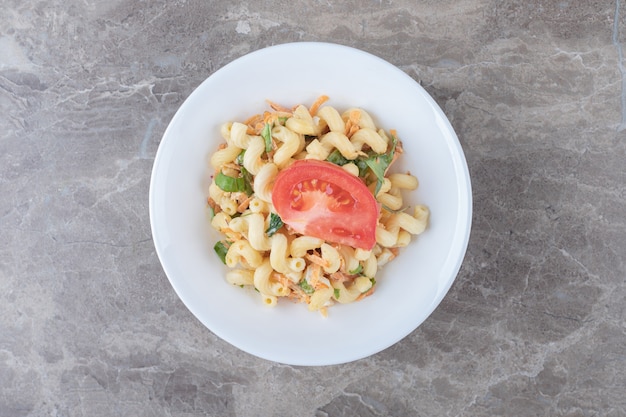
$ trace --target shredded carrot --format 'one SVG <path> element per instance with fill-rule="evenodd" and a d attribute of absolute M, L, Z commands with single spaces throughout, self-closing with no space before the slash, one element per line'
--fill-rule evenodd
<path fill-rule="evenodd" d="M 214 214 L 216 214 L 222 211 L 221 206 L 214 201 L 211 197 L 208 197 L 207 199 L 207 203 L 209 207 L 213 210 Z"/>
<path fill-rule="evenodd" d="M 272 275 L 275 280 L 281 283 L 281 285 L 285 286 L 290 288 L 291 281 L 283 274 L 275 272 Z"/>
<path fill-rule="evenodd" d="M 396 145 L 395 151 L 392 160 L 387 167 L 385 171 L 385 175 L 389 170 L 392 165 L 398 160 L 400 156 L 403 152 L 403 149 L 399 140 Z"/>
<path fill-rule="evenodd" d="M 301 290 L 295 290 L 297 291 L 293 291 L 287 296 L 297 302 L 302 303 L 306 303 L 306 304 L 310 303 L 310 297 L 307 295 Z"/>
<path fill-rule="evenodd" d="M 250 135 L 258 134 L 257 133 L 258 125 L 263 123 L 263 116 L 259 114 L 257 114 L 252 116 L 242 123 L 248 126 L 247 132 L 246 133 Z"/>
<path fill-rule="evenodd" d="M 267 123 L 271 124 L 275 123 L 279 116 L 279 111 L 273 112 L 265 111 L 262 115 L 258 114 L 251 117 L 244 122 L 248 127 L 247 134 L 252 135 L 259 135 L 262 131 Z"/>
<path fill-rule="evenodd" d="M 320 106 L 329 99 L 329 97 L 325 95 L 321 95 L 321 96 L 317 98 L 313 104 L 311 106 L 309 110 L 311 116 L 315 116 Z"/>
<path fill-rule="evenodd" d="M 260 121 L 256 123 L 257 124 L 253 127 L 253 131 L 255 135 L 260 135 L 264 128 L 266 123 L 264 121 Z"/>
<path fill-rule="evenodd" d="M 316 254 L 308 254 L 308 252 L 305 256 L 311 263 L 322 267 L 328 267 L 329 265 L 328 261 L 325 260 L 320 256 Z"/>
<path fill-rule="evenodd" d="M 292 113 L 292 109 L 287 108 L 279 104 L 273 102 L 269 100 L 266 100 L 270 107 L 276 111 L 283 112 Z"/>
<path fill-rule="evenodd" d="M 369 290 L 364 293 L 360 294 L 355 300 L 356 301 L 358 301 L 373 294 L 375 290 L 375 286 L 372 286 Z"/>
<path fill-rule="evenodd" d="M 224 164 L 223 163 L 221 171 L 225 173 L 226 173 L 230 170 L 231 171 L 236 171 L 237 173 L 241 171 L 241 166 L 234 162 L 229 162 Z"/>
<path fill-rule="evenodd" d="M 321 272 L 322 268 L 321 266 L 317 264 L 313 264 L 312 267 L 312 271 L 311 275 L 309 279 L 309 284 L 315 289 L 317 289 L 320 284 L 319 280 L 321 276 Z"/>
<path fill-rule="evenodd" d="M 360 125 L 359 127 L 361 112 L 357 109 L 353 109 L 355 110 L 350 111 L 348 119 L 345 126 L 345 135 L 349 138 L 360 129 Z"/>
<path fill-rule="evenodd" d="M 346 274 L 342 272 L 338 271 L 333 273 L 330 275 L 330 278 L 336 281 L 343 282 L 352 281 L 353 278 L 347 274 Z"/>
<path fill-rule="evenodd" d="M 243 124 L 248 125 L 250 125 L 257 122 L 258 120 L 262 118 L 263 117 L 259 114 L 255 114 L 244 121 Z"/>
<path fill-rule="evenodd" d="M 229 228 L 225 228 L 221 230 L 221 232 L 228 236 L 231 239 L 237 241 L 241 240 L 243 237 L 241 233 L 233 231 L 233 230 Z"/>
<path fill-rule="evenodd" d="M 263 117 L 264 123 L 274 123 L 278 117 L 278 114 L 275 112 L 272 113 L 272 112 L 265 111 Z"/>
<path fill-rule="evenodd" d="M 291 282 L 289 288 L 292 290 L 288 297 L 294 300 L 294 301 L 307 304 L 310 303 L 310 296 L 305 293 L 298 285 Z"/>
<path fill-rule="evenodd" d="M 242 213 L 248 208 L 249 204 L 252 200 L 254 197 L 254 195 L 249 195 L 251 196 L 248 196 L 241 202 L 237 208 L 237 212 Z"/>

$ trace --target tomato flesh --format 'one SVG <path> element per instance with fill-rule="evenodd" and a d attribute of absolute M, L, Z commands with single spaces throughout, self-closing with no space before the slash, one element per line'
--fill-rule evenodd
<path fill-rule="evenodd" d="M 368 250 L 375 246 L 375 232 L 378 219 L 379 207 L 373 195 L 361 179 L 352 175 L 336 165 L 326 161 L 308 160 L 299 160 L 280 172 L 276 178 L 272 194 L 272 202 L 276 211 L 283 221 L 298 233 L 323 239 L 328 241 Z"/>

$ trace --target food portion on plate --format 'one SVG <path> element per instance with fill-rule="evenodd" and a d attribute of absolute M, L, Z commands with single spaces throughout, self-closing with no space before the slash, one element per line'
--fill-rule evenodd
<path fill-rule="evenodd" d="M 302 104 L 288 108 L 269 101 L 269 109 L 244 121 L 225 122 L 220 129 L 224 141 L 210 157 L 211 183 L 208 189 L 207 201 L 211 216 L 211 225 L 224 236 L 214 247 L 216 253 L 229 268 L 225 279 L 232 284 L 256 289 L 266 305 L 273 306 L 282 298 L 307 304 L 309 309 L 327 315 L 327 308 L 333 304 L 355 302 L 374 293 L 378 269 L 399 255 L 399 250 L 427 228 L 430 213 L 427 206 L 419 204 L 409 208 L 402 194 L 417 189 L 419 180 L 409 172 L 393 172 L 392 166 L 403 153 L 402 144 L 394 130 L 387 131 L 376 125 L 367 110 L 356 108 L 339 110 L 327 104 L 328 97 L 322 96 L 308 107 Z"/>

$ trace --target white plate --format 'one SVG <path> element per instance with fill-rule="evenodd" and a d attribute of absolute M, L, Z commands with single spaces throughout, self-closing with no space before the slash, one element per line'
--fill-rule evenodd
<path fill-rule="evenodd" d="M 165 272 L 178 295 L 192 313 L 213 333 L 242 350 L 265 359 L 292 365 L 326 365 L 343 363 L 366 357 L 393 345 L 417 328 L 434 310 L 450 288 L 462 263 L 469 237 L 472 205 L 470 179 L 465 159 L 456 135 L 442 111 L 422 87 L 402 71 L 382 59 L 356 49 L 328 43 L 292 43 L 267 48 L 246 55 L 221 68 L 202 83 L 181 106 L 166 130 L 155 158 L 150 187 L 150 217 L 155 247 Z M 396 130 L 405 150 L 402 163 L 396 170 L 409 170 L 419 178 L 420 186 L 409 202 L 427 204 L 432 212 L 430 226 L 377 275 L 377 292 L 359 303 L 332 306 L 326 319 L 316 312 L 309 312 L 305 305 L 283 301 L 275 308 L 264 307 L 257 293 L 227 284 L 224 277 L 227 270 L 213 251 L 213 245 L 221 237 L 210 227 L 205 204 L 209 181 L 207 159 L 222 140 L 218 129 L 224 121 L 241 121 L 268 108 L 265 99 L 289 106 L 301 103 L 309 105 L 322 93 L 330 97 L 328 104 L 340 109 L 359 106 L 369 112 L 379 127 Z"/>

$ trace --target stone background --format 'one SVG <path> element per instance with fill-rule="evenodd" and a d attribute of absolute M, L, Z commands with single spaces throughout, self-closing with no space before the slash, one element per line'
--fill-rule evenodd
<path fill-rule="evenodd" d="M 621 0 L 424 0 L 270 1 L 0 0 L 0 417 L 41 416 L 535 416 L 626 416 L 626 7 Z M 304 40 L 334 42 L 360 48 L 392 62 L 422 84 L 447 114 L 466 152 L 474 189 L 474 224 L 465 262 L 448 296 L 425 323 L 399 343 L 374 356 L 344 365 L 308 368 L 279 365 L 249 356 L 217 338 L 192 316 L 177 297 L 162 270 L 151 239 L 147 197 L 153 159 L 165 127 L 186 96 L 211 73 L 241 55 L 269 45 Z"/>

